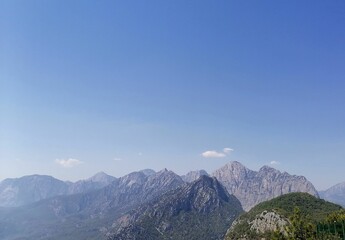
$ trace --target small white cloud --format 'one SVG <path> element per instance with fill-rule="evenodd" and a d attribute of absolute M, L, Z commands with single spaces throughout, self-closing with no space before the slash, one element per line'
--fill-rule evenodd
<path fill-rule="evenodd" d="M 229 148 L 224 148 L 223 151 L 224 153 L 228 154 L 234 151 L 233 149 Z"/>
<path fill-rule="evenodd" d="M 221 158 L 226 156 L 226 154 L 221 152 L 213 151 L 206 151 L 201 154 L 204 158 Z"/>
<path fill-rule="evenodd" d="M 83 162 L 77 159 L 70 158 L 68 159 L 56 159 L 55 162 L 61 166 L 67 168 L 69 168 L 82 164 Z"/>
<path fill-rule="evenodd" d="M 277 161 L 271 161 L 270 164 L 273 165 L 279 165 L 281 163 Z"/>
<path fill-rule="evenodd" d="M 234 150 L 230 148 L 225 148 L 224 147 L 223 152 L 218 152 L 214 150 L 211 150 L 203 152 L 201 155 L 206 158 L 221 158 L 225 157 L 230 154 Z"/>
<path fill-rule="evenodd" d="M 122 158 L 114 158 L 114 161 L 122 161 Z"/>
<path fill-rule="evenodd" d="M 140 152 L 139 151 L 138 156 L 142 156 L 143 154 L 144 153 Z"/>

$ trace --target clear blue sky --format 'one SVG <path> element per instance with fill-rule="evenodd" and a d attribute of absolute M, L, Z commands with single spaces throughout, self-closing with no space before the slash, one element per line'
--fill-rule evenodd
<path fill-rule="evenodd" d="M 101 170 L 115 176 L 120 176 L 132 171 L 144 168 L 161 169 L 165 167 L 181 174 L 190 170 L 205 169 L 210 172 L 230 161 L 236 160 L 255 170 L 274 161 L 273 167 L 292 174 L 305 175 L 319 190 L 345 180 L 345 2 L 341 0 L 239 1 L 60 1 L 29 1 L 5 0 L 0 2 L 0 179 L 38 173 L 71 180 L 88 177 Z M 219 158 L 204 158 L 201 153 L 212 150 L 218 152 Z M 227 147 L 235 150 L 227 154 L 221 152 Z"/>

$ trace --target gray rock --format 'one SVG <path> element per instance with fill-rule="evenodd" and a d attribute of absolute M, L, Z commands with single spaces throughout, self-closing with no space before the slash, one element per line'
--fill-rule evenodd
<path fill-rule="evenodd" d="M 260 214 L 256 216 L 256 217 L 253 221 L 249 222 L 250 228 L 250 230 L 252 230 L 258 233 L 264 233 L 270 231 L 278 231 L 284 233 L 286 233 L 285 227 L 289 224 L 289 221 L 284 217 L 273 211 L 267 212 L 269 211 L 265 211 Z"/>
<path fill-rule="evenodd" d="M 287 234 L 286 232 L 286 228 L 290 223 L 288 219 L 274 211 L 266 211 L 266 210 L 256 215 L 254 219 L 250 221 L 246 220 L 238 219 L 233 222 L 231 226 L 228 230 L 226 235 L 231 234 L 231 232 L 236 231 L 236 226 L 239 224 L 243 223 L 243 221 L 247 221 L 248 226 L 251 231 L 253 231 L 257 233 L 263 233 L 276 231 L 280 232 L 285 235 Z M 237 239 L 246 240 L 252 240 L 245 233 L 238 237 L 237 238 Z"/>
<path fill-rule="evenodd" d="M 319 196 L 313 185 L 306 178 L 302 176 L 291 175 L 285 172 L 283 173 L 273 168 L 266 166 L 262 167 L 259 171 L 254 171 L 247 168 L 238 162 L 234 161 L 229 163 L 212 173 L 212 176 L 216 177 L 227 189 L 230 194 L 234 194 L 240 201 L 243 207 L 247 211 L 249 210 L 254 206 L 259 203 L 290 192 L 307 192 L 314 196 Z"/>

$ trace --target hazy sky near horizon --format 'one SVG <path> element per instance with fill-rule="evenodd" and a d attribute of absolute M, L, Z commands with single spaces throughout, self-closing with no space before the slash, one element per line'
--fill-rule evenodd
<path fill-rule="evenodd" d="M 265 164 L 293 174 L 304 175 L 320 190 L 345 180 L 345 0 L 238 1 L 63 1 L 59 0 L 43 1 L 5 0 L 0 2 L 0 179 L 37 173 L 52 175 L 60 179 L 73 180 L 88 177 L 101 170 L 117 177 L 142 168 L 161 169 L 165 167 L 181 174 L 190 170 L 204 169 L 210 172 L 235 159 L 255 171 Z"/>

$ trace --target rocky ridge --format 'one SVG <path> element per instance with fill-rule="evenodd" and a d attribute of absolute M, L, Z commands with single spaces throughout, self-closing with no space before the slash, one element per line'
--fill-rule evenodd
<path fill-rule="evenodd" d="M 238 162 L 234 161 L 229 163 L 212 173 L 211 175 L 217 178 L 226 188 L 230 194 L 234 194 L 240 201 L 244 209 L 247 211 L 259 203 L 290 192 L 307 192 L 314 196 L 319 196 L 315 188 L 305 177 L 301 176 L 291 175 L 285 172 L 282 173 L 276 169 L 266 166 L 262 167 L 259 171 L 254 171 L 247 168 Z"/>
<path fill-rule="evenodd" d="M 222 239 L 229 225 L 243 210 L 238 200 L 233 196 L 229 195 L 225 188 L 214 178 L 202 175 L 198 180 L 168 192 L 130 212 L 119 219 L 114 225 L 113 234 L 109 234 L 109 239 L 116 240 L 127 239 L 204 239 Z"/>
<path fill-rule="evenodd" d="M 0 207 L 16 207 L 29 204 L 57 196 L 68 195 L 79 193 L 83 193 L 102 188 L 117 180 L 116 178 L 108 175 L 103 172 L 100 172 L 89 178 L 84 180 L 80 180 L 74 183 L 62 181 L 50 176 L 42 175 L 33 175 L 25 176 L 20 178 L 8 179 L 3 180 L 0 184 Z"/>
<path fill-rule="evenodd" d="M 208 176 L 208 173 L 204 170 L 198 170 L 194 171 L 191 171 L 186 174 L 187 175 L 182 175 L 181 178 L 186 182 L 192 182 L 196 180 L 201 176 L 204 175 Z"/>
<path fill-rule="evenodd" d="M 165 169 L 152 175 L 148 176 L 141 172 L 134 172 L 122 177 L 103 188 L 84 193 L 69 195 L 59 196 L 43 200 L 24 207 L 11 209 L 0 213 L 0 237 L 5 240 L 10 239 L 14 236 L 29 239 L 40 239 L 40 236 L 50 236 L 50 239 L 71 239 L 70 235 L 75 239 L 82 239 L 86 236 L 90 239 L 100 239 L 111 225 L 121 215 L 137 206 L 153 199 L 168 191 L 185 184 L 181 177 L 170 171 Z M 11 226 L 10 230 L 2 230 L 1 226 Z M 27 222 L 27 216 L 35 220 Z"/>

